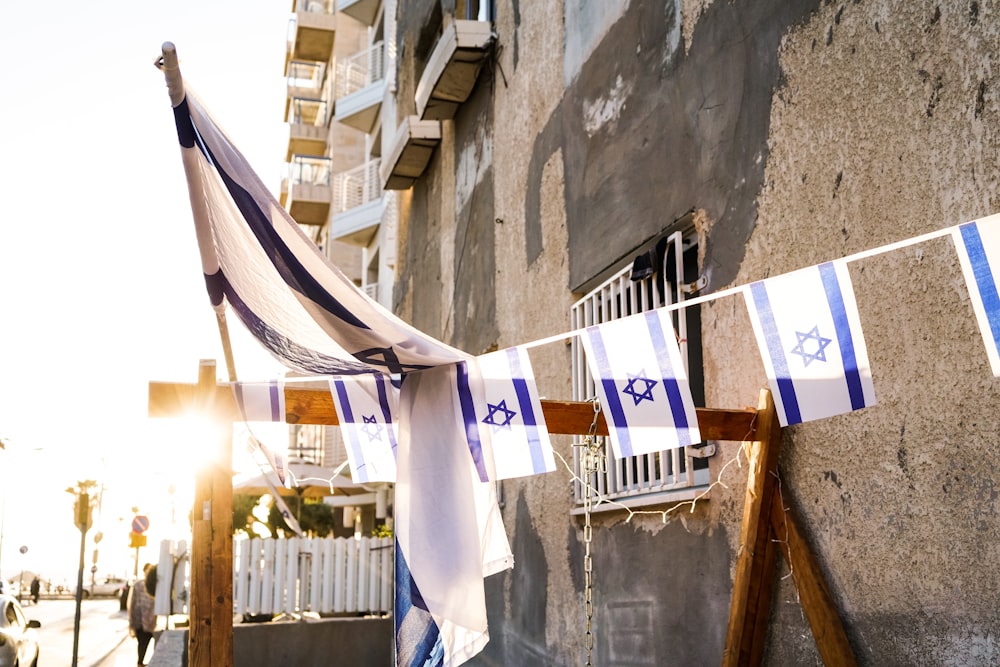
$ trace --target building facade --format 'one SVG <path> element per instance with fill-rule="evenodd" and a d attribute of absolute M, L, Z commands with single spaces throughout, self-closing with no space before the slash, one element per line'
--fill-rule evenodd
<path fill-rule="evenodd" d="M 363 247 L 359 285 L 378 284 L 377 298 L 419 329 L 474 354 L 500 349 L 881 247 L 1000 211 L 1000 130 L 999 8 L 991 1 L 813 0 L 606 0 L 384 0 L 336 0 L 338 27 L 352 20 L 367 32 L 357 51 L 383 44 L 386 82 L 376 120 L 364 125 L 361 163 L 378 160 L 378 187 L 392 195 L 393 226 L 359 236 L 339 235 L 331 219 L 326 237 Z M 878 403 L 874 408 L 785 429 L 780 469 L 780 492 L 794 499 L 860 664 L 995 664 L 1000 658 L 1000 518 L 999 381 L 992 376 L 953 244 L 947 236 L 854 260 L 849 265 L 868 348 Z M 611 463 L 597 483 L 609 501 L 596 508 L 587 542 L 572 438 L 556 437 L 553 443 L 566 464 L 554 473 L 502 482 L 503 515 L 515 557 L 515 569 L 487 580 L 491 642 L 471 665 L 580 665 L 589 622 L 595 665 L 718 664 L 724 647 L 747 473 L 737 442 L 708 443 L 677 454 Z M 676 323 L 700 405 L 721 408 L 754 407 L 767 380 L 742 296 L 736 292 L 685 310 Z M 780 565 L 764 663 L 772 665 L 821 664 L 787 567 Z M 577 345 L 563 341 L 530 349 L 542 396 L 588 399 L 590 383 Z M 592 618 L 584 614 L 586 552 L 592 556 Z"/>

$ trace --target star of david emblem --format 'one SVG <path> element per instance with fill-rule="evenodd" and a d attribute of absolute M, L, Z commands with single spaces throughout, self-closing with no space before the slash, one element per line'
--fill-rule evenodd
<path fill-rule="evenodd" d="M 634 399 L 634 405 L 638 406 L 643 400 L 655 401 L 651 391 L 659 381 L 647 379 L 645 370 L 641 370 L 639 374 L 628 374 L 628 382 L 622 393 L 629 395 Z M 642 385 L 641 391 L 636 386 L 640 384 Z"/>
<path fill-rule="evenodd" d="M 497 432 L 501 427 L 511 431 L 511 420 L 516 416 L 516 412 L 508 409 L 506 405 L 505 399 L 496 404 L 487 403 L 489 412 L 486 418 L 481 421 L 484 423 L 493 426 L 493 433 Z M 502 421 L 496 420 L 499 414 Z"/>
<path fill-rule="evenodd" d="M 801 356 L 806 367 L 814 360 L 826 362 L 825 348 L 832 343 L 832 339 L 826 338 L 819 335 L 818 325 L 813 327 L 811 331 L 804 333 L 796 331 L 796 335 L 798 342 L 796 346 L 789 351 L 793 354 L 796 354 Z M 809 346 L 815 348 L 815 352 L 810 352 L 806 350 L 806 344 L 810 341 L 815 341 L 815 345 Z"/>
<path fill-rule="evenodd" d="M 363 433 L 368 436 L 370 442 L 377 441 L 381 441 L 381 437 L 383 426 L 377 422 L 375 415 L 369 416 L 362 416 L 364 425 L 360 430 Z"/>

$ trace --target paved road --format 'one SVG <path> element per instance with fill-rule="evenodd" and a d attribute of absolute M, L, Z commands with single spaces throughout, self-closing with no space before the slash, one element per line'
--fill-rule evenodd
<path fill-rule="evenodd" d="M 96 667 L 121 644 L 132 642 L 132 665 L 135 664 L 134 641 L 128 638 L 126 613 L 120 610 L 118 599 L 94 599 L 81 601 L 81 627 L 78 651 L 78 667 Z M 75 599 L 43 599 L 36 605 L 28 605 L 23 608 L 28 618 L 38 620 L 42 627 L 37 630 L 40 646 L 39 664 L 48 667 L 70 667 L 72 663 L 75 607 Z"/>

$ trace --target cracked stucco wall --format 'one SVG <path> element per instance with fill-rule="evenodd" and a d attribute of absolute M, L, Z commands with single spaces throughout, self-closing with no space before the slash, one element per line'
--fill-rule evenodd
<path fill-rule="evenodd" d="M 397 301 L 417 327 L 475 353 L 566 332 L 570 305 L 587 289 L 694 208 L 705 231 L 700 261 L 711 291 L 738 285 L 925 233 L 1000 210 L 998 113 L 1000 20 L 995 2 L 968 0 L 950 3 L 895 0 L 680 0 L 607 2 L 498 0 L 496 30 L 502 47 L 455 120 L 444 123 L 444 139 L 424 176 L 407 197 Z M 788 429 L 782 459 L 782 492 L 796 502 L 862 665 L 985 665 L 1000 662 L 998 486 L 1000 403 L 950 239 L 942 238 L 850 264 L 873 372 L 878 405 L 860 412 Z M 626 524 L 623 512 L 603 512 L 594 518 L 596 664 L 717 664 L 722 656 L 747 469 L 736 465 L 737 444 L 722 442 L 710 468 L 726 482 L 692 513 L 638 516 Z M 504 482 L 504 518 L 516 558 L 515 570 L 487 581 L 492 641 L 472 665 L 562 665 L 582 662 L 582 523 L 571 515 L 570 477 L 560 463 L 557 473 Z M 702 310 L 706 400 L 710 407 L 753 407 L 766 380 L 741 296 L 710 301 Z M 778 580 L 766 665 L 821 664 L 790 579 Z M 530 350 L 541 392 L 549 398 L 569 398 L 569 348 L 558 343 Z M 433 23 L 449 7 L 422 0 L 412 21 L 400 20 L 400 38 L 413 52 L 426 50 Z M 410 95 L 421 65 L 404 56 L 399 91 Z M 567 460 L 574 454 L 567 438 L 555 438 L 556 450 Z"/>

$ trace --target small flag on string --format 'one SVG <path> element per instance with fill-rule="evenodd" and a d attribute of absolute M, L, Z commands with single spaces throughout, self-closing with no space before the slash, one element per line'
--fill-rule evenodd
<path fill-rule="evenodd" d="M 700 442 L 701 438 L 688 378 L 668 311 L 658 309 L 588 328 L 581 336 L 590 370 L 595 379 L 597 394 L 604 408 L 615 456 L 621 458 L 691 445 Z"/>
<path fill-rule="evenodd" d="M 779 415 L 782 426 L 830 417 L 874 405 L 875 397 L 867 353 L 852 286 L 846 265 L 842 262 L 829 262 L 754 283 L 744 288 L 744 295 Z"/>
<path fill-rule="evenodd" d="M 395 416 L 399 402 L 399 389 L 395 387 L 389 377 L 379 374 L 334 377 L 330 379 L 331 391 L 345 442 L 353 481 L 359 483 L 396 481 L 396 453 L 398 437 Z"/>
<path fill-rule="evenodd" d="M 238 382 L 233 383 L 233 391 L 244 422 L 284 422 L 286 411 L 284 392 L 281 380 L 274 379 L 266 382 L 256 382 L 252 383 Z"/>
<path fill-rule="evenodd" d="M 1000 377 L 1000 300 L 997 287 L 1000 276 L 1000 215 L 993 216 L 957 226 L 952 233 L 966 282 L 994 376 Z"/>
<path fill-rule="evenodd" d="M 268 430 L 268 424 L 285 423 L 286 408 L 283 383 L 279 378 L 265 382 L 256 382 L 252 383 L 234 382 L 232 386 L 236 401 L 244 422 L 261 424 L 255 431 Z M 282 453 L 267 446 L 254 434 L 250 439 L 250 447 L 255 448 L 262 454 L 282 485 L 287 483 L 288 460 Z"/>
<path fill-rule="evenodd" d="M 526 348 L 515 347 L 477 357 L 484 388 L 485 400 L 477 401 L 476 410 L 480 428 L 489 429 L 495 466 L 495 479 L 507 479 L 554 471 L 555 465 L 552 450 L 531 365 Z"/>

